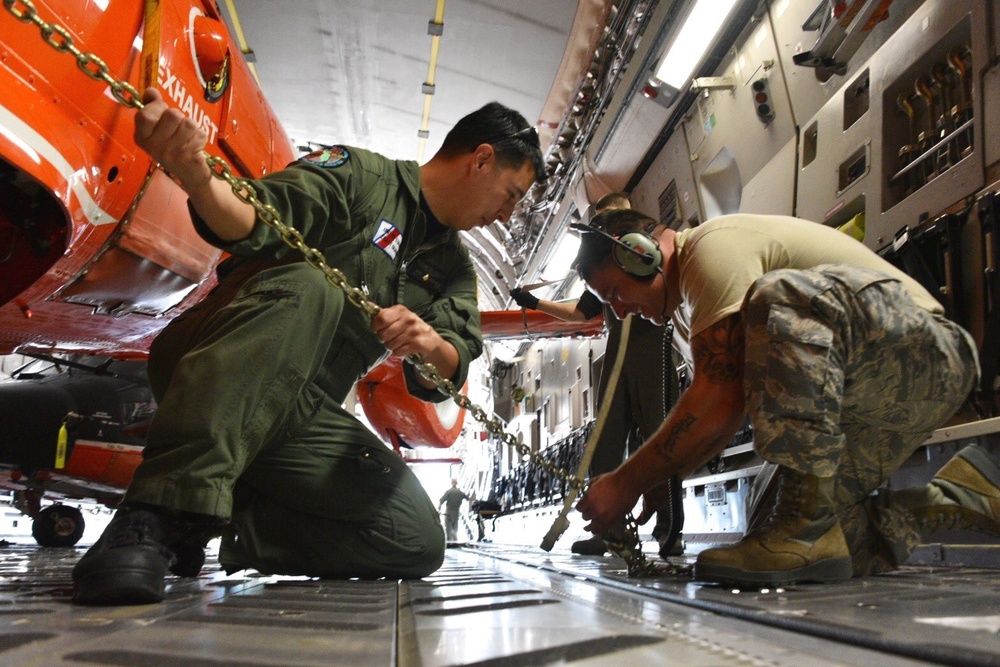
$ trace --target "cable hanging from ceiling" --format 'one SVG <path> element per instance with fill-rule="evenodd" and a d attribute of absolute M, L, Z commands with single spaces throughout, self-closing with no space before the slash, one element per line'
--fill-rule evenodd
<path fill-rule="evenodd" d="M 517 207 L 508 226 L 509 234 L 505 249 L 513 261 L 524 267 L 532 265 L 530 260 L 539 250 L 538 245 L 553 222 L 558 204 L 563 200 L 583 161 L 588 146 L 611 99 L 614 88 L 620 79 L 637 47 L 656 0 L 631 0 L 612 5 L 605 28 L 595 48 L 589 67 L 578 83 L 572 104 L 566 110 L 555 132 L 555 136 L 544 157 L 549 179 L 544 185 L 535 185 Z"/>
<path fill-rule="evenodd" d="M 437 0 L 434 18 L 428 22 L 428 33 L 431 37 L 431 45 L 427 78 L 422 85 L 422 92 L 424 96 L 424 104 L 420 129 L 417 131 L 419 141 L 417 161 L 422 163 L 429 134 L 430 115 L 432 98 L 435 92 L 435 80 L 440 41 L 443 34 L 445 0 Z"/>

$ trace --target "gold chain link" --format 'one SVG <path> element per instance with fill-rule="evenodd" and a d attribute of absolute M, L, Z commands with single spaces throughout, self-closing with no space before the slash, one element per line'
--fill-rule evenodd
<path fill-rule="evenodd" d="M 230 166 L 222 159 L 205 154 L 212 175 L 228 183 L 236 197 L 254 208 L 259 219 L 279 233 L 284 243 L 302 254 L 307 264 L 321 271 L 331 285 L 343 291 L 347 299 L 371 318 L 381 310 L 380 306 L 368 299 L 363 291 L 351 285 L 339 269 L 329 266 L 322 252 L 307 245 L 299 231 L 284 224 L 275 208 L 260 201 L 252 184 L 233 175 Z M 128 108 L 140 109 L 144 106 L 138 91 L 128 83 L 115 79 L 104 61 L 94 54 L 81 52 L 66 29 L 58 25 L 50 24 L 39 17 L 32 0 L 3 0 L 4 6 L 17 20 L 37 26 L 44 41 L 58 51 L 70 54 L 75 58 L 79 69 L 89 77 L 107 84 L 116 100 Z M 469 411 L 490 433 L 556 478 L 582 493 L 586 490 L 586 483 L 547 460 L 524 443 L 518 443 L 513 434 L 505 431 L 499 419 L 490 419 L 486 412 L 458 390 L 452 381 L 441 376 L 435 366 L 425 362 L 415 353 L 405 357 L 423 378 L 431 382 L 460 407 Z M 626 561 L 629 576 L 672 575 L 687 574 L 688 568 L 671 565 L 659 565 L 648 562 L 641 550 L 637 523 L 629 513 L 622 541 L 608 540 L 609 549 Z"/>

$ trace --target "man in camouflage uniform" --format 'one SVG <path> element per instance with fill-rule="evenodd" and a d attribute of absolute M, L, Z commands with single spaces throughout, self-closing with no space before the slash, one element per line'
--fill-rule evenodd
<path fill-rule="evenodd" d="M 804 581 L 833 581 L 890 569 L 902 564 L 922 535 L 948 524 L 1000 534 L 1000 466 L 990 452 L 975 446 L 963 450 L 925 487 L 900 491 L 876 490 L 962 403 L 978 378 L 977 354 L 971 336 L 943 316 L 943 309 L 919 284 L 853 239 L 827 227 L 783 216 L 730 215 L 681 232 L 666 230 L 643 245 L 633 232 L 649 222 L 635 212 L 615 211 L 596 217 L 593 234 L 584 234 L 577 265 L 587 284 L 621 316 L 635 312 L 657 323 L 670 316 L 692 346 L 694 381 L 656 434 L 616 472 L 595 479 L 578 507 L 594 532 L 605 530 L 630 509 L 644 493 L 672 474 L 688 475 L 722 450 L 748 415 L 754 427 L 756 452 L 773 464 L 777 490 L 773 501 L 738 544 L 700 552 L 695 567 L 696 578 L 748 585 L 773 585 Z M 654 271 L 636 271 L 637 264 L 647 263 Z"/>

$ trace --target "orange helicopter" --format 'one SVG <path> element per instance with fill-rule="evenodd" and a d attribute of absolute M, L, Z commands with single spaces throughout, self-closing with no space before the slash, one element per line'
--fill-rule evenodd
<path fill-rule="evenodd" d="M 213 0 L 122 2 L 86 0 L 4 0 L 0 20 L 0 354 L 16 353 L 34 358 L 0 385 L 0 487 L 15 491 L 15 505 L 33 518 L 33 535 L 41 545 L 70 546 L 81 538 L 84 522 L 79 509 L 58 503 L 42 506 L 43 497 L 94 499 L 109 506 L 119 502 L 141 457 L 146 427 L 156 407 L 144 377 L 149 343 L 170 320 L 202 298 L 215 285 L 214 268 L 224 256 L 194 233 L 184 191 L 133 142 L 130 98 L 136 93 L 114 87 L 113 81 L 156 85 L 168 101 L 209 131 L 208 154 L 225 159 L 238 177 L 257 178 L 296 159 L 293 147 L 261 91 L 239 45 Z M 359 383 L 359 399 L 373 428 L 395 446 L 451 447 L 462 428 L 465 413 L 450 401 L 443 407 L 416 400 L 406 392 L 399 359 L 376 368 Z M 585 330 L 538 312 L 483 313 L 485 335 L 598 335 L 604 323 L 591 321 Z"/>

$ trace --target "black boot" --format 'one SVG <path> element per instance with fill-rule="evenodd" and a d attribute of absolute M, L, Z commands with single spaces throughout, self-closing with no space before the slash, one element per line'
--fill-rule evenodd
<path fill-rule="evenodd" d="M 682 555 L 684 550 L 683 544 L 680 538 L 684 520 L 683 503 L 681 481 L 678 476 L 674 476 L 665 483 L 668 490 L 668 501 L 656 511 L 656 522 L 651 535 L 657 540 L 659 546 L 658 553 L 665 561 L 668 557 Z"/>
<path fill-rule="evenodd" d="M 576 554 L 601 556 L 607 553 L 608 550 L 605 542 L 600 536 L 594 535 L 592 537 L 582 540 L 575 541 L 571 546 L 571 552 Z"/>
<path fill-rule="evenodd" d="M 178 522 L 152 506 L 120 508 L 100 538 L 77 563 L 73 571 L 73 603 L 87 605 L 118 605 L 155 603 L 163 600 L 165 593 L 164 578 L 178 560 L 172 550 L 165 545 L 171 541 L 171 537 L 182 533 Z"/>
<path fill-rule="evenodd" d="M 176 557 L 176 563 L 170 568 L 170 572 L 179 577 L 194 577 L 198 576 L 205 562 L 205 548 L 211 539 L 221 536 L 224 522 L 220 519 L 204 515 L 181 512 L 179 516 L 182 530 L 180 537 L 168 543 L 168 547 Z"/>
<path fill-rule="evenodd" d="M 202 539 L 196 536 L 190 536 L 175 542 L 171 543 L 169 548 L 175 556 L 175 562 L 170 568 L 171 573 L 180 577 L 198 577 L 205 561 L 205 547 L 208 539 Z"/>

